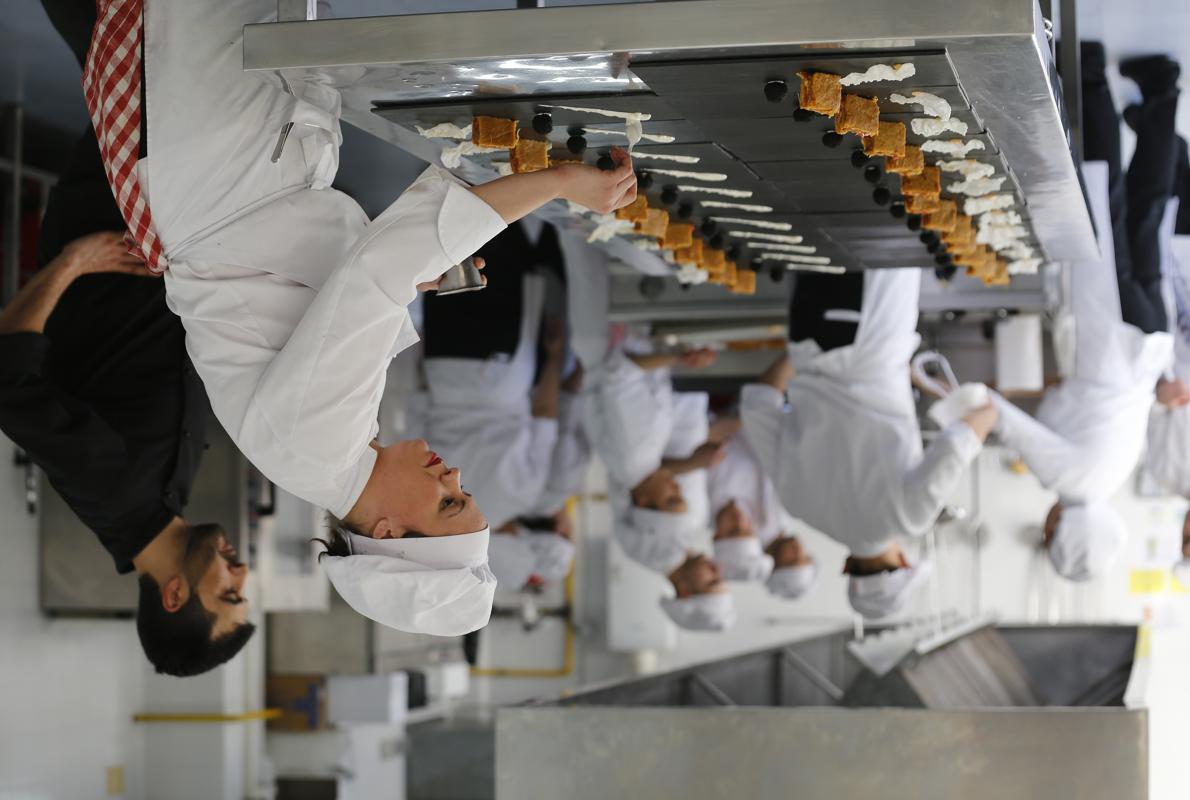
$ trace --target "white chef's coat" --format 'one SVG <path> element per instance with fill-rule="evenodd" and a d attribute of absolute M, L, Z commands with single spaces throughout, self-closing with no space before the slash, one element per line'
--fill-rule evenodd
<path fill-rule="evenodd" d="M 551 456 L 548 476 L 545 485 L 534 506 L 529 512 L 529 516 L 549 516 L 561 510 L 569 498 L 580 491 L 590 462 L 591 448 L 582 426 L 582 396 L 563 391 L 560 396 L 557 440 Z"/>
<path fill-rule="evenodd" d="M 921 535 L 933 524 L 946 499 L 982 446 L 971 427 L 959 421 L 942 432 L 924 453 L 909 379 L 909 359 L 920 341 L 916 331 L 920 269 L 871 270 L 864 275 L 863 303 L 854 344 L 822 353 L 812 340 L 789 345 L 796 372 L 784 394 L 760 383 L 744 386 L 741 395 L 742 431 L 765 473 L 771 478 L 782 503 L 790 513 L 845 545 L 858 557 L 878 556 L 897 535 Z"/>
<path fill-rule="evenodd" d="M 1090 162 L 1082 168 L 1099 237 L 1100 260 L 1077 265 L 1070 274 L 1070 306 L 1075 322 L 1074 370 L 1060 385 L 1048 391 L 1034 419 L 998 395 L 993 395 L 1001 414 L 996 429 L 1000 438 L 1017 452 L 1044 486 L 1057 492 L 1063 504 L 1107 500 L 1127 481 L 1141 456 L 1156 383 L 1172 356 L 1172 336 L 1165 332 L 1146 334 L 1122 321 L 1108 205 L 1106 164 Z"/>
<path fill-rule="evenodd" d="M 672 427 L 669 440 L 663 453 L 663 459 L 683 459 L 692 455 L 698 447 L 706 443 L 709 432 L 709 396 L 703 392 L 673 392 Z M 675 480 L 680 486 L 687 505 L 686 516 L 692 529 L 702 532 L 705 538 L 710 510 L 707 469 L 696 469 L 674 475 Z"/>
<path fill-rule="evenodd" d="M 215 5 L 168 0 L 146 2 L 146 70 L 149 154 L 140 167 L 154 220 L 171 265 L 165 276 L 168 303 L 186 327 L 188 352 L 206 387 L 216 416 L 241 451 L 265 476 L 289 492 L 343 517 L 352 509 L 377 458 L 369 445 L 378 430 L 376 419 L 389 360 L 418 339 L 405 308 L 416 295 L 416 283 L 435 279 L 506 227 L 496 212 L 445 171 L 431 167 L 393 205 L 371 223 L 353 199 L 327 187 L 335 174 L 338 141 L 338 93 L 313 85 L 291 87 L 302 100 L 242 70 L 242 24 L 274 18 L 276 6 L 271 0 L 240 0 Z M 278 162 L 271 161 L 281 126 L 295 122 Z"/>
<path fill-rule="evenodd" d="M 1170 409 L 1159 403 L 1154 403 L 1149 418 L 1145 462 L 1148 471 L 1165 491 L 1190 497 L 1190 405 Z M 1179 281 L 1179 286 L 1175 288 L 1181 299 L 1171 304 L 1170 319 L 1175 321 L 1173 375 L 1190 386 L 1190 314 L 1186 313 L 1186 304 L 1190 299 L 1190 236 L 1171 236 L 1162 243 L 1166 244 L 1165 273 L 1168 279 Z M 1177 201 L 1173 199 L 1174 212 Z"/>
<path fill-rule="evenodd" d="M 424 364 L 429 393 L 427 439 L 447 463 L 460 469 L 462 480 L 493 527 L 499 527 L 530 511 L 545 487 L 558 434 L 558 419 L 532 416 L 531 397 L 535 377 L 537 349 L 545 286 L 542 275 L 525 275 L 523 282 L 523 309 L 517 347 L 511 358 L 502 354 L 486 360 L 462 358 L 426 358 Z"/>
<path fill-rule="evenodd" d="M 708 469 L 708 478 L 711 524 L 718 513 L 733 501 L 751 520 L 755 535 L 765 547 L 775 538 L 792 530 L 791 515 L 782 507 L 771 480 L 762 471 L 758 460 L 747 443 L 746 437 L 741 433 L 732 437 L 725 446 L 723 460 Z"/>
<path fill-rule="evenodd" d="M 614 491 L 628 491 L 659 467 L 673 427 L 673 395 L 669 369 L 645 370 L 633 363 L 621 348 L 617 348 L 585 375 L 583 395 L 583 422 L 587 437 L 605 465 Z"/>

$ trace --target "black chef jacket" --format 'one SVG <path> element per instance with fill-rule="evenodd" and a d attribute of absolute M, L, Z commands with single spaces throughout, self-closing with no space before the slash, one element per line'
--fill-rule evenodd
<path fill-rule="evenodd" d="M 185 507 L 202 454 L 209 407 L 205 391 L 185 352 L 183 325 L 166 307 L 163 280 L 115 273 L 82 276 L 67 289 L 46 324 L 44 334 L 22 333 L 0 335 L 0 429 L 31 456 L 78 517 L 99 536 L 121 573 L 133 571 L 132 560 Z M 99 230 L 120 230 L 124 226 L 105 179 L 93 131 L 81 140 L 71 164 L 50 195 L 38 256 L 44 266 L 73 238 Z"/>

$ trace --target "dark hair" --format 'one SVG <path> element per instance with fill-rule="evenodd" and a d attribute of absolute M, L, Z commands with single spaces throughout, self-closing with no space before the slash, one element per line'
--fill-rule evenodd
<path fill-rule="evenodd" d="M 853 577 L 861 577 L 879 574 L 886 572 L 894 572 L 902 568 L 900 565 L 893 565 L 881 563 L 875 564 L 869 559 L 858 560 L 850 556 L 846 559 L 845 566 L 845 573 Z"/>
<path fill-rule="evenodd" d="M 336 517 L 328 512 L 326 516 L 328 539 L 315 538 L 310 541 L 321 543 L 325 549 L 318 555 L 319 561 L 325 555 L 343 557 L 351 555 L 349 535 L 353 533 L 360 535 L 355 527 Z"/>
<path fill-rule="evenodd" d="M 233 658 L 253 635 L 256 626 L 245 622 L 229 633 L 212 640 L 211 633 L 216 617 L 201 604 L 196 591 L 192 591 L 189 599 L 178 611 L 171 613 L 164 609 L 161 591 L 155 579 L 150 574 L 141 574 L 139 578 L 139 602 L 136 620 L 138 635 L 145 654 L 158 673 L 182 677 L 194 676 L 208 671 Z"/>

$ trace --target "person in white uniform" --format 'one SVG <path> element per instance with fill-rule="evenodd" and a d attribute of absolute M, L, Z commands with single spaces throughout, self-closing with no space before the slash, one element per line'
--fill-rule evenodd
<path fill-rule="evenodd" d="M 350 537 L 331 532 L 335 553 L 323 560 L 332 581 L 359 612 L 402 629 L 452 635 L 484 625 L 494 582 L 486 565 L 487 524 L 481 509 L 460 489 L 459 476 L 419 439 L 381 448 L 375 444 L 377 414 L 389 359 L 418 339 L 406 308 L 416 294 L 513 222 L 553 199 L 565 198 L 605 212 L 635 199 L 635 179 L 627 154 L 617 151 L 614 171 L 573 164 L 470 187 L 432 166 L 387 210 L 371 223 L 354 200 L 330 188 L 338 164 L 340 95 L 322 83 L 291 84 L 274 75 L 270 80 L 242 71 L 242 26 L 276 18 L 273 0 L 237 0 L 212 6 L 176 0 L 147 0 L 145 7 L 145 84 L 148 139 L 138 171 L 170 267 L 165 277 L 168 303 L 186 328 L 188 352 L 209 393 L 215 415 L 247 458 L 270 480 L 341 519 Z M 431 544 L 380 552 L 370 544 L 416 535 L 431 537 L 470 534 L 476 546 L 452 545 L 450 558 L 436 558 Z M 468 615 L 448 610 L 460 597 Z"/>
<path fill-rule="evenodd" d="M 725 579 L 763 582 L 770 593 L 786 599 L 796 599 L 806 593 L 817 580 L 818 565 L 797 536 L 792 534 L 793 518 L 781 505 L 771 480 L 762 470 L 744 435 L 736 434 L 726 442 L 723 459 L 709 468 L 708 477 L 714 535 L 713 542 L 715 559 Z"/>
<path fill-rule="evenodd" d="M 1127 537 L 1126 525 L 1109 501 L 1130 477 L 1141 455 L 1157 384 L 1172 356 L 1173 345 L 1160 292 L 1160 262 L 1159 228 L 1172 192 L 1176 138 L 1173 133 L 1177 71 L 1168 64 L 1140 82 L 1146 99 L 1132 117 L 1137 134 L 1136 154 L 1126 179 L 1119 167 L 1119 124 L 1097 60 L 1083 79 L 1089 137 L 1083 174 L 1099 239 L 1100 258 L 1072 266 L 1069 305 L 1075 323 L 1074 366 L 1061 384 L 1047 392 L 1035 419 L 997 396 L 1001 417 L 996 432 L 1008 446 L 1015 448 L 1042 484 L 1059 495 L 1044 521 L 1044 543 L 1055 570 L 1068 580 L 1085 581 L 1106 573 L 1123 551 Z"/>
<path fill-rule="evenodd" d="M 924 452 L 910 381 L 909 361 L 920 340 L 916 332 L 920 271 L 915 269 L 885 269 L 841 275 L 799 274 L 791 303 L 789 352 L 774 363 L 757 382 L 742 388 L 740 407 L 743 434 L 787 511 L 850 549 L 844 568 L 850 576 L 848 595 L 851 606 L 865 617 L 879 618 L 900 611 L 926 574 L 925 564 L 910 565 L 900 546 L 901 538 L 922 535 L 933 525 L 947 498 L 981 448 L 997 414 L 990 405 L 945 428 Z"/>
<path fill-rule="evenodd" d="M 484 291 L 442 298 L 427 297 L 424 304 L 424 370 L 428 387 L 427 435 L 444 457 L 470 476 L 467 486 L 493 526 L 488 551 L 493 572 L 502 587 L 514 590 L 560 580 L 568 573 L 574 550 L 569 534 L 558 529 L 569 522 L 560 511 L 563 503 L 545 495 L 559 492 L 559 483 L 574 479 L 576 455 L 576 391 L 582 370 L 576 367 L 563 386 L 564 327 L 560 319 L 543 316 L 547 281 L 552 275 L 564 282 L 562 257 L 553 225 L 541 225 L 535 238 L 524 223 L 513 225 L 481 248 L 478 255 L 504 278 Z"/>

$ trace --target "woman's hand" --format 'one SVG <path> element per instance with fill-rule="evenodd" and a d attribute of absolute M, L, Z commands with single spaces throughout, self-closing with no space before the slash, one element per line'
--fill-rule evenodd
<path fill-rule="evenodd" d="M 419 292 L 436 291 L 441 283 L 443 276 L 439 276 L 435 281 L 419 283 L 416 288 Z M 476 256 L 471 259 L 478 270 L 483 270 L 486 265 L 486 261 L 481 257 Z M 482 276 L 483 284 L 486 286 L 488 282 L 487 275 Z"/>
<path fill-rule="evenodd" d="M 616 165 L 614 170 L 604 171 L 592 166 L 579 164 L 566 164 L 555 168 L 561 180 L 560 197 L 604 215 L 630 204 L 637 199 L 637 182 L 629 154 L 621 148 L 612 148 L 611 155 Z"/>

